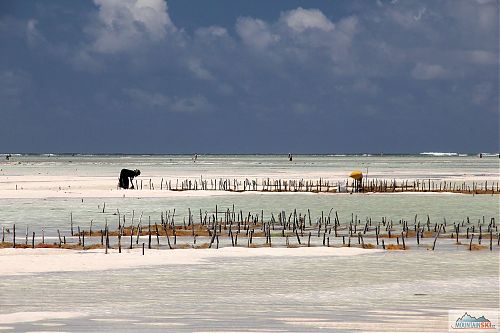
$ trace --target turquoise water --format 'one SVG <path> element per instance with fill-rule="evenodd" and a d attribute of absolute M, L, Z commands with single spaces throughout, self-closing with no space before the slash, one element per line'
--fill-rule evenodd
<path fill-rule="evenodd" d="M 15 156 L 9 161 L 0 161 L 1 175 L 68 175 L 85 177 L 92 176 L 117 178 L 121 168 L 142 169 L 142 180 L 154 177 L 175 178 L 204 176 L 206 179 L 217 176 L 228 177 L 255 177 L 308 178 L 317 176 L 346 178 L 350 171 L 358 169 L 368 173 L 368 177 L 377 178 L 391 178 L 407 179 L 411 178 L 460 179 L 467 177 L 482 179 L 490 177 L 499 178 L 500 159 L 495 156 L 480 158 L 474 155 L 466 156 L 389 155 L 379 156 L 351 155 L 347 156 L 325 155 L 295 155 L 293 162 L 289 162 L 286 155 L 200 155 L 195 163 L 191 155 L 123 155 L 71 156 L 47 156 L 31 155 L 29 156 Z"/>
<path fill-rule="evenodd" d="M 448 332 L 448 310 L 486 308 L 499 308 L 499 253 L 496 244 L 493 250 L 467 251 L 466 245 L 455 245 L 453 239 L 439 239 L 436 251 L 429 251 L 433 238 L 425 238 L 418 248 L 414 238 L 406 241 L 412 251 L 374 253 L 355 257 L 251 258 L 212 259 L 201 265 L 171 265 L 90 272 L 58 272 L 0 278 L 0 315 L 21 312 L 79 312 L 83 316 L 69 319 L 45 319 L 32 322 L 0 322 L 2 332 L 56 331 L 67 332 L 201 332 L 205 331 L 370 332 L 384 331 L 405 332 Z M 292 163 L 278 155 L 201 156 L 194 163 L 191 156 L 115 156 L 14 156 L 12 161 L 0 161 L 0 226 L 11 229 L 15 223 L 22 243 L 26 227 L 38 234 L 43 229 L 47 237 L 54 237 L 58 229 L 65 235 L 69 235 L 71 215 L 75 226 L 88 230 L 92 221 L 94 230 L 103 226 L 106 220 L 112 228 L 118 225 L 118 211 L 127 224 L 149 221 L 159 222 L 161 212 L 176 212 L 175 224 L 182 224 L 190 207 L 196 223 L 200 213 L 223 213 L 228 209 L 254 215 L 264 213 L 264 220 L 284 210 L 288 216 L 295 209 L 303 216 L 310 210 L 313 223 L 321 216 L 338 213 L 341 224 L 345 227 L 353 217 L 363 222 L 369 217 L 376 223 L 385 220 L 426 221 L 429 214 L 432 223 L 441 223 L 445 218 L 449 226 L 469 218 L 472 225 L 482 218 L 499 220 L 499 195 L 417 194 L 354 194 L 193 192 L 149 191 L 115 191 L 116 181 L 120 168 L 142 169 L 141 179 L 158 184 L 160 179 L 263 178 L 344 180 L 352 169 L 368 170 L 368 176 L 389 179 L 410 179 L 414 178 L 472 182 L 499 181 L 499 161 L 498 157 L 401 155 L 397 156 L 295 156 Z M 229 246 L 230 239 L 225 234 L 221 239 L 221 246 Z M 342 245 L 341 237 L 331 238 L 334 246 Z M 312 244 L 321 245 L 322 237 L 314 236 Z M 273 245 L 283 246 L 283 239 L 275 238 Z M 72 192 L 58 190 L 70 184 Z M 367 236 L 367 242 L 374 243 L 374 239 Z"/>
<path fill-rule="evenodd" d="M 49 234 L 54 235 L 57 229 L 67 233 L 70 228 L 70 214 L 72 214 L 74 225 L 87 230 L 92 219 L 94 228 L 102 228 L 107 220 L 111 226 L 118 226 L 116 211 L 126 218 L 127 225 L 131 223 L 134 213 L 134 224 L 138 223 L 142 213 L 144 224 L 150 215 L 153 222 L 160 222 L 160 213 L 176 210 L 176 224 L 181 225 L 191 209 L 195 223 L 199 222 L 199 211 L 215 214 L 216 204 L 219 214 L 233 208 L 233 203 L 237 213 L 241 209 L 246 217 L 250 211 L 253 215 L 264 213 L 264 218 L 268 221 L 273 213 L 275 217 L 283 210 L 288 214 L 297 208 L 297 213 L 306 214 L 309 208 L 313 222 L 320 217 L 322 212 L 326 216 L 337 212 L 342 224 L 347 223 L 353 214 L 363 221 L 368 217 L 380 222 L 382 217 L 396 221 L 403 219 L 413 222 L 416 214 L 419 221 L 426 221 L 428 214 L 433 221 L 442 222 L 445 217 L 451 224 L 456 221 L 460 222 L 468 217 L 472 220 L 495 217 L 499 221 L 499 196 L 483 195 L 415 194 L 310 194 L 275 193 L 271 194 L 253 193 L 235 193 L 230 195 L 199 197 L 134 198 L 86 198 L 82 199 L 70 198 L 4 199 L 0 201 L 0 225 L 11 228 L 14 222 L 22 233 L 27 226 L 38 234 L 42 228 Z M 106 204 L 105 213 L 101 213 L 104 202 Z"/>
<path fill-rule="evenodd" d="M 245 214 L 261 214 L 262 210 L 267 219 L 283 210 L 290 212 L 295 209 L 304 214 L 309 209 L 313 218 L 336 210 L 342 220 L 350 219 L 352 213 L 363 220 L 367 217 L 380 221 L 381 217 L 396 220 L 402 219 L 414 220 L 415 214 L 424 219 L 428 213 L 435 220 L 461 221 L 467 217 L 473 219 L 499 217 L 499 196 L 493 195 L 407 194 L 325 194 L 299 193 L 233 193 L 210 191 L 176 192 L 156 190 L 132 191 L 116 191 L 116 182 L 119 171 L 122 167 L 142 169 L 142 175 L 138 178 L 148 183 L 150 178 L 158 186 L 162 178 L 171 180 L 180 179 L 248 178 L 261 180 L 270 177 L 286 179 L 317 179 L 321 177 L 332 182 L 344 181 L 352 169 L 368 170 L 368 177 L 408 179 L 416 178 L 471 182 L 498 181 L 500 161 L 497 157 L 404 155 L 372 156 L 296 155 L 291 163 L 285 155 L 200 155 L 195 163 L 190 155 L 147 155 L 49 156 L 31 155 L 26 156 L 15 156 L 9 161 L 0 161 L 0 189 L 4 196 L 0 198 L 0 226 L 11 227 L 14 223 L 21 229 L 28 227 L 38 234 L 42 228 L 53 234 L 56 230 L 69 231 L 71 213 L 75 224 L 87 229 L 91 222 L 97 227 L 102 227 L 106 220 L 112 222 L 118 218 L 114 215 L 119 211 L 130 222 L 133 214 L 137 224 L 140 214 L 158 221 L 162 212 L 176 210 L 176 223 L 182 223 L 190 207 L 197 222 L 200 212 L 214 212 L 217 205 L 219 212 L 234 208 Z M 67 195 L 57 188 L 68 186 L 77 194 Z M 22 188 L 34 189 L 25 196 Z M 9 197 L 10 194 L 21 194 L 21 198 Z M 42 194 L 38 194 L 37 188 L 47 189 Z M 108 197 L 100 197 L 99 193 L 105 193 Z M 106 204 L 105 214 L 101 209 Z M 19 185 L 19 191 L 12 190 Z"/>

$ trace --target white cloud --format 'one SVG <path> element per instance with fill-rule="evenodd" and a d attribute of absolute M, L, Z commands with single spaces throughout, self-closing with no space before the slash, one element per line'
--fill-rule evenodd
<path fill-rule="evenodd" d="M 98 19 L 99 23 L 97 27 L 93 29 L 96 39 L 93 46 L 95 51 L 105 53 L 112 53 L 122 51 L 134 46 L 144 38 L 148 38 L 155 41 L 163 39 L 169 30 L 176 30 L 167 12 L 167 3 L 163 0 L 94 0 L 95 4 L 99 7 Z"/>
<path fill-rule="evenodd" d="M 337 28 L 333 34 L 334 40 L 334 47 L 339 48 L 348 48 L 351 44 L 354 37 L 358 30 L 359 22 L 357 18 L 352 16 L 341 19 L 338 23 Z"/>
<path fill-rule="evenodd" d="M 400 6 L 396 7 L 388 8 L 386 13 L 390 19 L 401 26 L 405 28 L 411 28 L 418 27 L 420 22 L 428 15 L 426 7 L 414 8 L 404 8 Z"/>
<path fill-rule="evenodd" d="M 29 19 L 26 25 L 26 38 L 29 46 L 33 47 L 40 43 L 44 42 L 44 39 L 37 28 L 38 21 L 35 19 Z"/>
<path fill-rule="evenodd" d="M 419 9 L 418 13 L 415 15 L 413 17 L 415 21 L 420 21 L 425 13 L 426 13 L 426 7 L 422 7 L 424 8 Z"/>
<path fill-rule="evenodd" d="M 330 46 L 331 50 L 330 52 L 331 58 L 335 65 L 333 70 L 338 74 L 354 71 L 355 66 L 354 62 L 352 46 L 354 38 L 358 31 L 359 23 L 357 17 L 351 16 L 342 19 L 337 23 L 336 28 L 332 33 L 331 45 Z"/>
<path fill-rule="evenodd" d="M 89 53 L 87 49 L 80 49 L 75 52 L 69 59 L 74 68 L 78 70 L 87 71 L 92 73 L 96 73 L 100 72 L 103 68 L 103 64 L 93 57 Z"/>
<path fill-rule="evenodd" d="M 498 2 L 494 3 L 495 2 L 484 2 L 479 5 L 478 11 L 478 21 L 479 25 L 483 30 L 494 29 L 498 29 Z"/>
<path fill-rule="evenodd" d="M 279 36 L 275 34 L 271 33 L 268 25 L 263 21 L 259 19 L 255 19 L 246 17 L 239 17 L 236 23 L 236 30 L 238 34 L 246 45 L 258 49 L 264 49 L 273 43 L 279 41 Z"/>
<path fill-rule="evenodd" d="M 200 28 L 195 31 L 196 36 L 203 38 L 210 37 L 227 37 L 228 35 L 227 31 L 225 28 L 217 26 L 211 26 L 207 27 L 204 27 Z"/>
<path fill-rule="evenodd" d="M 498 31 L 498 0 L 488 1 L 470 1 L 464 0 L 460 1 L 457 0 L 453 1 L 448 1 L 445 9 L 448 15 L 458 20 L 458 26 L 467 30 L 478 31 L 482 30 L 481 34 L 490 34 L 494 31 Z"/>
<path fill-rule="evenodd" d="M 359 25 L 359 21 L 357 17 L 353 16 L 349 16 L 344 18 L 340 20 L 337 26 L 340 31 L 346 34 L 351 35 L 355 34 L 357 31 Z"/>
<path fill-rule="evenodd" d="M 333 63 L 324 64 L 327 71 L 333 65 L 336 74 L 354 71 L 352 48 L 353 41 L 360 28 L 359 18 L 355 16 L 347 16 L 334 23 L 327 18 L 319 9 L 304 9 L 300 7 L 295 9 L 281 13 L 280 18 L 276 21 L 267 23 L 261 20 L 253 18 L 239 18 L 236 24 L 236 30 L 245 45 L 257 50 L 265 51 L 266 63 L 273 63 L 276 68 L 289 62 L 293 62 L 300 66 L 311 66 L 308 62 L 314 62 L 317 57 L 329 57 Z"/>
<path fill-rule="evenodd" d="M 466 54 L 466 58 L 471 62 L 477 64 L 489 65 L 492 64 L 497 64 L 499 60 L 498 59 L 498 54 L 495 54 L 495 53 L 482 50 L 473 50 L 471 51 L 467 51 Z"/>
<path fill-rule="evenodd" d="M 426 80 L 443 78 L 447 76 L 448 72 L 440 65 L 431 64 L 417 63 L 411 72 L 412 77 L 416 79 Z"/>
<path fill-rule="evenodd" d="M 300 7 L 298 8 L 281 14 L 281 18 L 286 24 L 289 28 L 293 30 L 298 32 L 302 32 L 309 29 L 317 29 L 325 31 L 330 31 L 334 30 L 335 26 L 320 10 L 316 9 L 304 9 Z"/>
<path fill-rule="evenodd" d="M 204 80 L 208 80 L 213 79 L 213 77 L 211 73 L 205 68 L 203 66 L 201 62 L 198 58 L 190 58 L 187 62 L 187 66 L 190 71 L 198 78 Z"/>

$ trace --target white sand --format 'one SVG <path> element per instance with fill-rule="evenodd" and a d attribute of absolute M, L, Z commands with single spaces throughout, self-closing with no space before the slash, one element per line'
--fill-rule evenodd
<path fill-rule="evenodd" d="M 15 312 L 17 313 L 4 314 L 0 314 L 0 325 L 7 324 L 33 322 L 45 320 L 66 319 L 85 316 L 85 314 L 77 312 Z"/>
<path fill-rule="evenodd" d="M 141 249 L 125 250 L 120 255 L 116 250 L 112 250 L 106 255 L 102 249 L 97 250 L 81 251 L 58 249 L 0 249 L 0 256 L 0 276 L 30 274 L 48 272 L 93 271 L 142 267 L 147 266 L 186 264 L 190 265 L 207 263 L 207 260 L 214 258 L 257 257 L 271 256 L 276 257 L 306 257 L 329 256 L 350 256 L 382 252 L 382 250 L 353 248 L 316 247 L 304 248 L 257 248 L 228 247 L 219 249 L 188 249 L 166 250 L 146 250 L 143 257 Z"/>
<path fill-rule="evenodd" d="M 347 321 L 337 322 L 320 320 L 322 321 L 294 321 L 293 319 L 285 322 L 286 324 L 291 325 L 302 326 L 306 328 L 310 327 L 315 329 L 319 328 L 329 330 L 350 330 L 374 333 L 383 332 L 399 332 L 403 333 L 430 332 L 448 332 L 447 323 L 448 325 L 447 317 L 425 318 L 426 319 L 408 317 L 400 319 L 393 318 L 389 315 L 386 315 L 373 322 L 365 322 Z"/>
<path fill-rule="evenodd" d="M 149 190 L 149 179 L 143 179 L 144 185 L 142 190 L 129 190 L 117 189 L 117 177 L 96 177 L 63 175 L 59 176 L 39 175 L 0 175 L 0 198 L 88 198 L 92 197 L 107 198 L 127 197 L 136 198 L 177 197 L 201 197 L 233 194 L 238 196 L 242 193 L 223 191 L 178 191 L 160 190 L 160 183 L 162 178 L 151 178 L 156 190 Z M 467 175 L 455 175 L 446 181 L 469 182 L 473 181 L 482 183 L 487 180 L 489 184 L 498 181 L 498 174 L 489 174 L 478 177 Z M 339 181 L 342 185 L 345 181 L 347 175 L 324 175 L 320 173 L 308 173 L 306 177 L 283 177 L 287 179 L 312 179 L 317 180 L 321 178 L 328 180 L 333 184 Z M 403 173 L 396 175 L 387 175 L 384 179 L 402 178 L 410 180 L 411 176 L 406 177 Z M 238 176 L 230 178 L 237 178 L 242 182 L 245 178 Z M 258 177 L 257 179 L 260 185 L 264 177 Z M 196 178 L 189 178 L 194 182 Z M 169 179 L 164 179 L 164 183 Z M 176 179 L 171 179 L 173 183 Z"/>
<path fill-rule="evenodd" d="M 32 325 L 38 326 L 49 327 L 53 327 L 66 326 L 66 324 L 60 323 L 36 323 Z"/>
<path fill-rule="evenodd" d="M 59 331 L 27 331 L 25 332 L 23 333 L 69 333 L 71 332 Z"/>
<path fill-rule="evenodd" d="M 156 189 L 152 190 L 146 189 L 149 185 L 143 187 L 143 190 L 129 190 L 117 189 L 117 180 L 104 177 L 43 176 L 24 175 L 22 176 L 0 176 L 0 198 L 6 199 L 27 198 L 116 198 L 120 197 L 143 198 L 168 197 L 192 197 L 222 195 L 226 195 L 231 192 L 221 191 L 172 191 Z M 158 187 L 161 179 L 153 179 L 153 183 Z"/>

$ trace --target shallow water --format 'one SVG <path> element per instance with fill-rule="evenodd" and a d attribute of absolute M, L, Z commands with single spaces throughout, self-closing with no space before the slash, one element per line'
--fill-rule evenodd
<path fill-rule="evenodd" d="M 204 331 L 319 331 L 351 332 L 366 331 L 409 331 L 430 332 L 447 331 L 448 309 L 498 308 L 498 253 L 472 252 L 412 252 L 411 257 L 401 252 L 387 252 L 350 257 L 266 258 L 239 258 L 211 259 L 208 264 L 166 266 L 98 272 L 72 273 L 49 273 L 26 276 L 14 276 L 0 280 L 0 313 L 51 311 L 60 312 L 79 312 L 84 316 L 67 319 L 48 319 L 30 323 L 0 323 L 13 328 L 5 332 L 39 330 L 42 324 L 61 324 L 56 330 L 71 332 L 116 332 L 131 331 L 164 332 L 167 328 L 181 332 Z"/>
<path fill-rule="evenodd" d="M 353 257 L 264 258 L 214 259 L 207 264 L 166 266 L 78 273 L 46 273 L 27 276 L 10 276 L 0 280 L 0 332 L 37 331 L 83 332 L 246 331 L 321 331 L 350 332 L 383 331 L 448 332 L 448 309 L 499 308 L 499 249 L 469 252 L 449 239 L 439 239 L 436 252 L 426 250 L 433 239 L 427 237 L 420 248 L 415 247 L 415 238 L 407 243 L 415 251 L 377 253 Z M 242 210 L 244 215 L 264 213 L 265 220 L 285 209 L 287 215 L 295 209 L 304 216 L 309 208 L 313 222 L 322 215 L 338 213 L 341 223 L 346 224 L 354 217 L 364 222 L 367 217 L 378 223 L 384 217 L 388 220 L 426 221 L 429 214 L 432 222 L 461 222 L 469 217 L 473 224 L 478 220 L 500 217 L 498 195 L 402 194 L 332 194 L 290 193 L 162 192 L 161 197 L 149 198 L 145 191 L 130 191 L 125 193 L 137 193 L 136 197 L 122 197 L 122 192 L 106 197 L 87 195 L 94 190 L 108 191 L 116 186 L 116 177 L 122 167 L 141 168 L 143 181 L 182 178 L 266 178 L 343 180 L 352 169 L 368 170 L 369 177 L 405 179 L 414 178 L 476 182 L 499 180 L 499 160 L 496 156 L 480 159 L 475 156 L 296 156 L 291 164 L 283 156 L 244 155 L 240 156 L 200 156 L 195 164 L 189 156 L 15 156 L 10 162 L 0 161 L 0 226 L 11 231 L 14 223 L 22 240 L 27 227 L 38 236 L 43 228 L 47 237 L 54 237 L 58 229 L 65 235 L 69 234 L 71 213 L 75 227 L 88 230 L 92 221 L 94 230 L 103 227 L 106 220 L 113 230 L 118 224 L 118 211 L 127 224 L 149 221 L 159 222 L 161 212 L 176 212 L 175 223 L 181 225 L 190 208 L 197 224 L 200 213 L 221 214 L 229 209 Z M 35 315 L 21 315 L 23 322 L 2 322 L 2 315 L 23 312 L 78 312 L 82 315 L 61 320 L 56 314 L 46 314 L 47 319 L 25 322 Z M 9 196 L 16 186 L 33 189 L 33 197 Z M 70 184 L 81 197 L 57 189 Z M 343 240 L 337 238 L 331 241 L 338 247 Z M 222 247 L 230 244 L 226 236 L 221 242 Z M 313 244 L 320 245 L 322 239 L 314 237 Z M 37 188 L 48 188 L 39 196 Z"/>
<path fill-rule="evenodd" d="M 498 157 L 455 156 L 400 155 L 374 156 L 296 155 L 293 162 L 287 162 L 286 156 L 274 155 L 202 155 L 194 163 L 190 155 L 117 155 L 59 156 L 30 155 L 26 156 L 15 156 L 9 161 L 0 162 L 0 203 L 0 225 L 10 229 L 15 222 L 20 231 L 28 228 L 40 235 L 41 228 L 53 235 L 57 228 L 66 233 L 69 229 L 71 213 L 75 226 L 87 229 L 91 223 L 100 229 L 106 221 L 117 224 L 117 212 L 126 216 L 127 222 L 137 223 L 140 216 L 158 221 L 162 212 L 176 210 L 176 223 L 182 224 L 190 207 L 197 222 L 200 211 L 214 213 L 217 205 L 219 213 L 229 209 L 242 210 L 244 214 L 259 214 L 263 211 L 265 219 L 283 210 L 287 212 L 296 209 L 304 214 L 309 208 L 313 218 L 336 210 L 342 220 L 351 219 L 351 213 L 364 220 L 367 216 L 379 221 L 382 216 L 396 220 L 402 219 L 413 220 L 416 214 L 424 218 L 428 213 L 433 219 L 455 221 L 461 221 L 468 216 L 472 219 L 498 217 L 498 196 L 484 195 L 414 194 L 365 194 L 255 193 L 232 193 L 217 191 L 197 191 L 177 192 L 156 190 L 132 191 L 116 191 L 116 178 L 121 167 L 140 168 L 142 172 L 140 179 L 148 182 L 151 177 L 158 185 L 161 178 L 172 179 L 194 177 L 208 179 L 220 177 L 251 178 L 262 179 L 268 177 L 302 179 L 344 180 L 349 172 L 354 169 L 368 171 L 369 177 L 442 179 L 459 181 L 466 179 L 479 183 L 500 177 Z M 31 188 L 26 197 L 15 197 L 25 189 Z M 98 197 L 102 192 L 107 194 L 114 190 L 109 197 Z M 153 192 L 161 197 L 155 198 L 148 197 Z M 37 188 L 46 188 L 46 192 L 38 192 Z M 104 203 L 107 209 L 102 214 Z"/>
<path fill-rule="evenodd" d="M 482 179 L 499 177 L 500 159 L 496 156 L 480 158 L 474 155 L 466 156 L 389 155 L 295 155 L 293 161 L 289 162 L 286 155 L 200 155 L 195 163 L 190 155 L 128 155 L 50 156 L 30 155 L 28 156 L 15 156 L 10 161 L 0 160 L 0 175 L 10 176 L 21 175 L 68 175 L 84 177 L 112 177 L 116 179 L 121 168 L 140 169 L 144 180 L 153 177 L 175 178 L 204 176 L 205 179 L 220 177 L 265 178 L 269 177 L 282 178 L 306 178 L 317 177 L 345 179 L 352 170 L 361 170 L 371 178 L 386 178 L 411 179 L 415 178 L 450 179 L 476 178 Z"/>
<path fill-rule="evenodd" d="M 152 223 L 160 221 L 161 212 L 176 210 L 176 225 L 182 225 L 184 220 L 188 215 L 188 207 L 193 213 L 195 224 L 199 222 L 200 208 L 203 215 L 207 212 L 215 214 L 216 205 L 220 217 L 228 209 L 232 211 L 234 205 L 236 213 L 241 209 L 244 215 L 264 213 L 264 219 L 269 220 L 272 214 L 276 217 L 282 209 L 288 214 L 297 208 L 297 213 L 307 214 L 309 208 L 313 222 L 321 216 L 321 211 L 325 215 L 338 213 L 341 223 L 351 220 L 352 214 L 363 222 L 367 216 L 378 222 L 383 217 L 397 221 L 401 219 L 414 221 L 416 214 L 418 220 L 426 221 L 428 214 L 433 222 L 442 222 L 445 217 L 449 223 L 460 222 L 468 217 L 473 221 L 480 219 L 484 216 L 488 221 L 492 216 L 499 220 L 499 208 L 498 196 L 484 195 L 417 194 L 308 194 L 276 193 L 234 193 L 229 195 L 155 198 L 87 198 L 83 199 L 69 198 L 5 199 L 0 199 L 0 225 L 11 229 L 14 222 L 21 236 L 27 226 L 38 235 L 42 228 L 51 236 L 59 229 L 66 234 L 70 229 L 70 214 L 72 214 L 75 229 L 78 225 L 83 229 L 88 230 L 91 222 L 95 230 L 104 226 L 106 219 L 113 228 L 118 226 L 117 210 L 126 217 L 126 225 L 130 224 L 134 214 L 134 225 L 138 223 L 141 215 L 143 224 L 147 222 L 150 215 Z M 101 212 L 105 202 L 105 213 Z"/>

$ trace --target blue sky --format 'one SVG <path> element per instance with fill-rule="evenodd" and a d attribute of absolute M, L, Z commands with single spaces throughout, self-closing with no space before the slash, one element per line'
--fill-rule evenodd
<path fill-rule="evenodd" d="M 3 126 L 0 135 L 0 152 L 255 153 L 421 152 L 426 151 L 495 152 L 499 151 L 499 69 L 498 0 L 368 1 L 321 1 L 171 0 L 17 1 L 1 0 L 0 5 L 0 112 Z"/>

